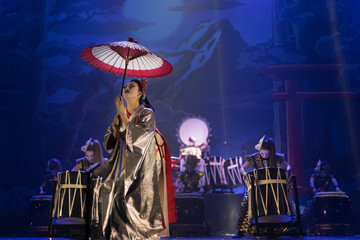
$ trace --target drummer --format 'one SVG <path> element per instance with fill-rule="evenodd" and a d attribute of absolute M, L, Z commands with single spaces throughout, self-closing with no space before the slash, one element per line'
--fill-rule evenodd
<path fill-rule="evenodd" d="M 202 158 L 202 153 L 208 146 L 207 142 L 206 142 L 200 146 L 196 146 L 196 142 L 197 140 L 194 136 L 190 136 L 188 140 L 188 142 L 187 146 L 181 148 L 180 150 L 180 154 L 179 158 L 181 159 L 180 162 L 180 172 L 185 172 L 186 170 L 186 160 L 189 156 L 191 158 L 195 157 L 199 160 L 195 170 L 200 173 L 204 173 L 205 169 L 205 162 Z M 199 191 L 204 193 L 205 178 L 200 178 L 198 186 L 200 190 Z M 176 183 L 177 192 L 182 192 L 183 190 L 183 185 L 180 181 L 180 179 L 178 179 Z"/>
<path fill-rule="evenodd" d="M 272 139 L 265 139 L 265 135 L 259 140 L 259 143 L 254 148 L 259 151 L 251 155 L 246 156 L 247 161 L 241 168 L 241 173 L 245 175 L 245 170 L 250 167 L 257 169 L 267 167 L 277 167 L 289 170 L 291 169 L 289 164 L 284 160 L 284 156 L 282 154 L 276 153 L 275 149 L 275 145 Z M 236 227 L 238 229 L 238 233 L 232 237 L 237 238 L 243 237 L 245 231 L 252 234 L 256 230 L 252 227 L 250 227 L 250 223 L 247 217 L 248 209 L 248 191 L 244 196 L 241 204 L 238 221 Z"/>
<path fill-rule="evenodd" d="M 256 169 L 266 167 L 279 167 L 285 169 L 290 170 L 290 166 L 288 164 L 284 159 L 284 155 L 282 154 L 276 153 L 275 149 L 275 145 L 272 139 L 265 139 L 265 134 L 260 140 L 258 144 L 254 148 L 259 151 L 259 152 L 246 156 L 247 162 L 242 166 L 241 171 L 244 175 L 245 174 L 245 170 L 251 166 Z"/>
<path fill-rule="evenodd" d="M 98 176 L 102 176 L 102 174 L 104 167 L 104 162 L 107 160 L 103 158 L 103 156 L 100 142 L 98 140 L 90 138 L 81 149 L 85 154 L 85 156 L 76 160 L 76 163 L 72 171 L 80 171 L 78 170 L 84 171 L 89 168 L 89 167 L 95 163 L 99 162 L 101 165 L 94 170 L 94 175 Z"/>
<path fill-rule="evenodd" d="M 331 183 L 333 184 L 336 190 L 336 191 L 341 192 L 340 187 L 339 189 L 337 181 L 333 175 L 329 174 L 329 170 L 330 168 L 328 163 L 324 161 L 319 160 L 317 164 L 315 170 L 314 168 L 315 173 L 311 175 L 310 180 L 310 185 L 312 189 L 313 193 L 321 192 L 325 192 L 329 191 Z"/>
<path fill-rule="evenodd" d="M 46 194 L 50 195 L 52 194 L 53 186 L 54 179 L 56 178 L 58 171 L 59 173 L 62 169 L 62 165 L 61 162 L 57 159 L 55 158 L 51 158 L 47 163 L 47 171 L 48 173 L 45 178 L 41 186 L 40 185 L 40 190 L 39 194 L 43 195 Z"/>
<path fill-rule="evenodd" d="M 312 194 L 305 207 L 302 217 L 302 221 L 305 231 L 307 235 L 316 235 L 315 224 L 315 210 L 314 197 L 316 193 L 321 192 L 328 192 L 332 183 L 334 185 L 337 192 L 341 192 L 340 187 L 339 189 L 337 181 L 333 175 L 329 174 L 330 167 L 328 163 L 324 161 L 319 160 L 315 168 L 314 169 L 315 173 L 311 175 L 310 180 L 310 186 L 312 189 L 313 194 Z"/>

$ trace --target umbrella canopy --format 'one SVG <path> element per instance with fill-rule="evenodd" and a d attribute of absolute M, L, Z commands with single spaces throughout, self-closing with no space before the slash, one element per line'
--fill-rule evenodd
<path fill-rule="evenodd" d="M 98 45 L 84 49 L 81 53 L 81 57 L 87 62 L 93 66 L 101 70 L 115 74 L 126 76 L 144 78 L 152 78 L 164 76 L 170 74 L 173 68 L 170 63 L 146 48 L 138 44 L 130 37 L 129 40 Z"/>

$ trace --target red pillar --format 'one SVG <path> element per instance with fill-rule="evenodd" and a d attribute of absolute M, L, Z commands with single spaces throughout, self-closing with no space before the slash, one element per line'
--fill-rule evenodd
<path fill-rule="evenodd" d="M 295 65 L 278 65 L 270 66 L 258 69 L 258 72 L 269 75 L 270 80 L 279 81 L 284 81 L 285 87 L 285 91 L 272 93 L 272 101 L 285 101 L 286 115 L 286 124 L 287 160 L 293 169 L 293 173 L 296 174 L 298 183 L 300 187 L 300 194 L 306 194 L 306 188 L 301 188 L 301 186 L 309 185 L 304 182 L 304 160 L 302 128 L 302 109 L 301 102 L 304 100 L 332 100 L 336 99 L 340 100 L 349 99 L 359 99 L 360 95 L 354 92 L 332 91 L 302 92 L 300 88 L 302 80 L 322 81 L 327 85 L 333 85 L 336 81 L 342 69 L 344 69 L 345 65 L 329 65 L 321 64 L 305 65 Z"/>
<path fill-rule="evenodd" d="M 287 93 L 288 98 L 286 102 L 286 124 L 287 146 L 287 160 L 292 168 L 292 173 L 296 174 L 297 182 L 299 186 L 304 186 L 304 169 L 303 162 L 304 164 L 303 153 L 303 147 L 302 126 L 301 101 L 297 97 L 297 93 L 300 89 L 300 81 L 289 80 L 285 80 L 285 89 Z"/>

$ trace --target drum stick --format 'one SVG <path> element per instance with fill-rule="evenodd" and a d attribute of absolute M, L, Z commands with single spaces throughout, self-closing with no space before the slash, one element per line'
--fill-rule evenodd
<path fill-rule="evenodd" d="M 94 163 L 93 165 L 86 169 L 85 173 L 89 173 L 93 172 L 96 168 L 100 166 L 100 163 L 98 162 Z"/>

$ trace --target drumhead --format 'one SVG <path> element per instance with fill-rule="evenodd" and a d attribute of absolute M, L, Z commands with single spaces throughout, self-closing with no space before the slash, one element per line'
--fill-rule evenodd
<path fill-rule="evenodd" d="M 188 140 L 191 136 L 192 137 L 196 138 L 195 145 L 196 146 L 200 146 L 205 143 L 206 143 L 210 135 L 210 130 L 211 130 L 207 121 L 206 120 L 199 117 L 191 117 L 183 120 L 180 124 L 177 130 L 177 135 L 179 143 L 180 143 L 187 146 L 188 144 Z"/>
<path fill-rule="evenodd" d="M 29 200 L 32 201 L 51 201 L 52 199 L 52 195 L 35 195 Z"/>
<path fill-rule="evenodd" d="M 334 191 L 332 192 L 321 192 L 315 193 L 315 197 L 348 197 L 345 192 L 338 192 Z"/>
<path fill-rule="evenodd" d="M 85 218 L 73 217 L 62 217 L 60 218 L 54 218 L 53 223 L 53 224 L 68 225 L 66 224 L 71 225 L 76 224 L 74 225 L 81 224 L 85 224 Z"/>
<path fill-rule="evenodd" d="M 279 214 L 281 215 L 274 215 L 262 216 L 258 218 L 258 222 L 261 223 L 285 223 L 290 222 L 293 218 L 292 216 L 283 214 Z"/>

